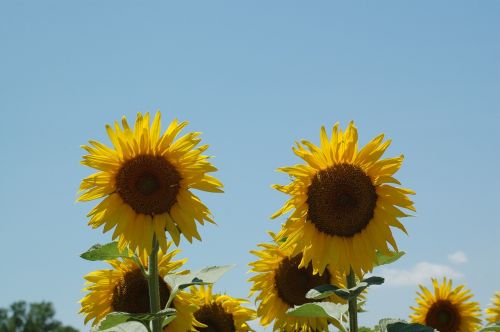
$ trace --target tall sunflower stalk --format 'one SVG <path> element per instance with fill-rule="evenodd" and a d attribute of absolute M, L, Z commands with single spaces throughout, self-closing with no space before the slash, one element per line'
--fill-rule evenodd
<path fill-rule="evenodd" d="M 145 253 L 149 256 L 147 274 L 150 309 L 151 314 L 161 310 L 158 276 L 158 250 L 166 251 L 168 246 L 166 235 L 167 231 L 175 244 L 179 244 L 181 234 L 191 243 L 193 237 L 201 241 L 196 223 L 214 222 L 208 209 L 190 189 L 195 189 L 212 192 L 222 192 L 222 183 L 207 173 L 217 170 L 209 161 L 209 157 L 201 154 L 209 147 L 205 145 L 196 147 L 200 141 L 198 132 L 189 133 L 177 139 L 177 135 L 188 123 L 174 120 L 162 135 L 160 124 L 161 113 L 157 112 L 151 124 L 149 114 L 138 114 L 134 126 L 130 126 L 124 116 L 120 126 L 116 121 L 113 126 L 107 125 L 106 129 L 112 145 L 111 147 L 95 141 L 90 141 L 88 146 L 82 146 L 89 153 L 83 157 L 82 164 L 99 171 L 84 179 L 80 186 L 80 201 L 103 199 L 88 215 L 90 219 L 89 224 L 93 229 L 104 225 L 103 231 L 106 232 L 114 228 L 112 239 L 118 239 L 119 250 L 129 249 L 139 255 Z M 161 318 L 153 320 L 153 332 L 161 332 Z"/>
<path fill-rule="evenodd" d="M 150 302 L 150 312 L 154 314 L 161 310 L 160 305 L 160 294 L 158 278 L 158 256 L 159 244 L 156 238 L 156 236 L 154 233 L 152 243 L 152 250 L 149 256 L 148 263 L 148 291 Z M 153 332 L 161 332 L 161 318 L 157 318 L 152 321 Z"/>
<path fill-rule="evenodd" d="M 358 319 L 357 315 L 358 311 L 357 298 L 355 295 L 354 297 L 348 300 L 349 324 L 349 331 L 353 332 L 357 332 L 358 330 Z M 354 272 L 351 269 L 349 274 L 346 279 L 346 283 L 348 288 L 352 288 L 356 286 L 356 280 Z"/>

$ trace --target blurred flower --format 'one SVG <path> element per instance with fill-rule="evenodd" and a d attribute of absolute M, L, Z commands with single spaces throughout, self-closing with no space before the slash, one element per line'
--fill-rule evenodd
<path fill-rule="evenodd" d="M 492 297 L 492 302 L 491 307 L 490 307 L 485 310 L 487 315 L 487 321 L 490 323 L 500 323 L 500 292 L 496 292 L 493 298 Z"/>
<path fill-rule="evenodd" d="M 205 286 L 203 285 L 197 287 L 191 286 L 188 300 L 199 308 L 194 314 L 197 321 L 206 326 L 198 328 L 199 331 L 238 332 L 243 332 L 251 330 L 247 322 L 255 319 L 255 311 L 241 305 L 249 301 L 235 298 L 224 294 L 212 294 L 212 285 Z"/>
<path fill-rule="evenodd" d="M 445 278 L 440 286 L 436 279 L 432 279 L 434 289 L 434 293 L 420 284 L 421 293 L 417 292 L 418 297 L 416 300 L 418 307 L 410 307 L 414 310 L 414 314 L 410 315 L 412 322 L 418 323 L 429 326 L 441 332 L 473 332 L 478 330 L 481 324 L 479 303 L 468 301 L 473 295 L 461 285 L 452 290 L 452 281 Z"/>

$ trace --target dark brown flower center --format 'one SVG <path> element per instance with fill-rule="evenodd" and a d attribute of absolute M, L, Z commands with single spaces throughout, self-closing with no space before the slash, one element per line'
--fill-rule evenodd
<path fill-rule="evenodd" d="M 284 258 L 281 262 L 275 274 L 275 285 L 279 298 L 292 307 L 295 305 L 300 305 L 305 303 L 316 302 L 315 300 L 307 299 L 305 296 L 309 290 L 317 286 L 326 284 L 330 284 L 331 275 L 327 269 L 322 275 L 313 275 L 313 270 L 311 264 L 306 268 L 298 268 L 302 257 L 303 256 L 299 255 L 292 258 Z"/>
<path fill-rule="evenodd" d="M 169 212 L 171 207 L 176 203 L 176 199 L 179 189 L 181 178 L 179 173 L 172 164 L 162 157 L 158 156 L 142 155 L 126 161 L 116 176 L 116 184 L 117 192 L 123 200 L 126 203 L 133 208 L 135 212 L 149 215 L 158 214 Z"/>
<path fill-rule="evenodd" d="M 361 169 L 358 166 L 344 163 L 335 165 L 324 170 L 319 171 L 314 177 L 308 189 L 307 199 L 308 207 L 308 218 L 315 226 L 320 231 L 327 234 L 345 237 L 351 237 L 365 228 L 373 217 L 377 199 L 376 189 L 368 175 Z"/>
<path fill-rule="evenodd" d="M 212 303 L 201 306 L 199 310 L 195 312 L 194 316 L 198 322 L 208 325 L 204 328 L 198 328 L 198 331 L 203 332 L 234 332 L 235 330 L 234 322 L 232 314 L 226 312 L 220 304 Z"/>
<path fill-rule="evenodd" d="M 112 307 L 113 311 L 133 313 L 146 313 L 150 312 L 150 308 L 148 286 L 147 280 L 139 269 L 138 269 L 127 272 L 113 290 L 112 303 Z M 159 276 L 160 300 L 161 308 L 164 308 L 170 295 L 170 291 L 166 283 Z"/>
<path fill-rule="evenodd" d="M 425 320 L 426 325 L 438 330 L 441 332 L 457 332 L 460 326 L 461 318 L 459 312 L 455 306 L 451 302 L 447 300 L 440 300 L 433 304 L 427 313 Z"/>

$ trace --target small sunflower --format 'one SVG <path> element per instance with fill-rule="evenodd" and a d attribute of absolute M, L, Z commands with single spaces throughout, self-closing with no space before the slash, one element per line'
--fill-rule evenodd
<path fill-rule="evenodd" d="M 189 295 L 191 303 L 195 304 L 199 308 L 194 314 L 196 321 L 206 326 L 197 328 L 198 331 L 203 332 L 215 331 L 222 332 L 243 332 L 251 330 L 247 322 L 255 319 L 255 312 L 241 305 L 249 301 L 243 299 L 239 299 L 223 294 L 212 294 L 212 285 L 204 286 L 202 285 L 198 287 L 191 286 Z"/>
<path fill-rule="evenodd" d="M 92 325 L 96 325 L 108 314 L 112 312 L 145 313 L 150 313 L 148 282 L 137 263 L 130 259 L 107 261 L 113 268 L 109 270 L 100 270 L 92 272 L 85 276 L 86 284 L 84 290 L 89 292 L 81 301 L 81 312 L 85 317 L 85 324 L 92 320 Z M 179 292 L 173 301 L 172 307 L 177 310 L 177 317 L 166 327 L 165 332 L 176 331 L 192 331 L 192 325 L 196 324 L 193 315 L 197 308 L 190 303 L 186 292 Z M 160 250 L 158 254 L 158 263 L 160 298 L 161 307 L 164 308 L 170 295 L 170 289 L 163 279 L 167 274 L 177 273 L 181 274 L 185 272 L 176 272 L 186 260 L 173 261 L 172 259 L 179 251 L 174 250 L 166 254 Z M 146 253 L 139 258 L 143 265 L 147 269 L 148 258 Z M 167 243 L 167 248 L 171 245 Z"/>
<path fill-rule="evenodd" d="M 251 294 L 257 292 L 256 302 L 259 302 L 257 309 L 257 314 L 260 318 L 261 324 L 266 326 L 274 321 L 273 330 L 289 332 L 300 331 L 306 332 L 321 331 L 328 331 L 328 324 L 335 321 L 324 318 L 293 317 L 286 314 L 287 310 L 295 306 L 318 301 L 305 298 L 306 294 L 312 288 L 326 284 L 332 284 L 344 287 L 345 283 L 336 271 L 327 266 L 321 275 L 313 273 L 312 266 L 300 267 L 301 255 L 292 256 L 293 249 L 289 248 L 283 249 L 276 243 L 269 244 L 265 243 L 258 245 L 264 249 L 251 251 L 259 259 L 249 264 L 256 275 L 249 279 L 252 283 Z M 319 301 L 346 303 L 346 301 L 336 296 L 333 296 Z"/>
<path fill-rule="evenodd" d="M 500 291 L 495 293 L 494 297 L 492 298 L 492 302 L 491 307 L 490 307 L 486 309 L 487 319 L 488 322 L 493 324 L 495 323 L 499 323 L 500 325 Z"/>
<path fill-rule="evenodd" d="M 432 279 L 434 290 L 434 294 L 422 285 L 419 286 L 422 292 L 416 294 L 419 296 L 416 300 L 418 307 L 410 307 L 414 310 L 414 314 L 410 315 L 412 322 L 418 323 L 429 326 L 442 332 L 473 332 L 478 330 L 481 325 L 479 303 L 467 301 L 472 298 L 472 294 L 461 285 L 452 290 L 452 281 L 445 278 L 440 286 L 436 279 Z"/>
<path fill-rule="evenodd" d="M 390 144 L 390 140 L 383 142 L 384 134 L 379 135 L 361 149 L 358 149 L 358 133 L 352 121 L 343 134 L 337 122 L 334 126 L 329 140 L 325 128 L 321 128 L 319 147 L 304 140 L 293 149 L 294 153 L 307 163 L 278 169 L 292 177 L 292 182 L 287 185 L 275 185 L 274 188 L 292 197 L 271 218 L 275 218 L 293 210 L 279 235 L 280 238 L 287 238 L 282 247 L 294 247 L 294 255 L 302 253 L 301 267 L 312 262 L 314 271 L 322 273 L 328 265 L 335 266 L 342 274 L 349 274 L 351 267 L 359 277 L 373 269 L 377 251 L 390 255 L 387 242 L 397 251 L 397 245 L 393 237 L 390 227 L 396 227 L 407 233 L 404 227 L 397 218 L 409 216 L 399 208 L 415 211 L 413 203 L 407 196 L 415 193 L 411 190 L 397 187 L 391 184 L 400 184 L 392 175 L 402 166 L 403 156 L 392 158 L 380 159 Z"/>
<path fill-rule="evenodd" d="M 217 170 L 202 153 L 207 149 L 207 145 L 196 147 L 200 141 L 198 132 L 189 133 L 176 140 L 174 139 L 188 123 L 174 120 L 162 135 L 160 127 L 160 113 L 157 112 L 151 125 L 149 113 L 137 115 L 135 126 L 131 128 L 123 116 L 122 122 L 123 130 L 116 121 L 113 127 L 107 124 L 106 129 L 112 144 L 112 148 L 95 141 L 90 141 L 88 146 L 81 146 L 89 153 L 83 157 L 82 164 L 98 170 L 98 172 L 84 179 L 80 186 L 81 195 L 78 200 L 85 201 L 104 198 L 88 215 L 90 219 L 89 225 L 95 228 L 105 225 L 103 231 L 107 232 L 114 227 L 113 239 L 118 237 L 120 248 L 124 248 L 128 244 L 133 251 L 145 249 L 149 253 L 152 247 L 153 234 L 155 233 L 162 249 L 166 251 L 166 241 L 165 230 L 167 230 L 176 244 L 180 242 L 180 232 L 190 243 L 193 237 L 200 240 L 195 221 L 203 224 L 205 220 L 213 223 L 210 211 L 190 189 L 195 189 L 213 192 L 222 192 L 220 181 L 206 174 Z"/>

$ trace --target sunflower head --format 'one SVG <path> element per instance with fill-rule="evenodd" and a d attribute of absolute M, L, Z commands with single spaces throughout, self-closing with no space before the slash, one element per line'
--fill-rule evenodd
<path fill-rule="evenodd" d="M 251 272 L 256 274 L 248 280 L 253 282 L 250 294 L 257 293 L 256 299 L 258 303 L 257 312 L 262 325 L 266 326 L 274 322 L 273 330 L 278 330 L 287 332 L 302 331 L 306 332 L 319 331 L 328 331 L 328 324 L 336 322 L 325 318 L 309 318 L 288 316 L 285 312 L 295 306 L 307 303 L 316 302 L 316 300 L 307 299 L 306 295 L 309 290 L 315 287 L 326 284 L 345 285 L 339 274 L 333 269 L 327 267 L 322 274 L 315 274 L 311 265 L 300 266 L 301 254 L 293 257 L 291 248 L 282 249 L 277 243 L 266 243 L 258 245 L 263 249 L 251 251 L 259 259 L 249 264 L 252 268 Z M 340 303 L 346 303 L 336 295 L 320 301 L 326 301 Z M 275 238 L 272 232 L 271 237 Z"/>
<path fill-rule="evenodd" d="M 493 324 L 495 323 L 499 323 L 500 325 L 500 291 L 497 291 L 492 299 L 492 301 L 491 306 L 485 310 L 487 315 L 487 320 L 488 322 Z"/>
<path fill-rule="evenodd" d="M 92 320 L 92 325 L 96 325 L 108 314 L 112 312 L 145 313 L 150 312 L 148 287 L 148 281 L 137 264 L 131 259 L 118 259 L 108 261 L 112 269 L 94 271 L 85 276 L 86 284 L 84 291 L 88 292 L 81 301 L 81 312 L 85 317 L 85 324 Z M 178 250 L 165 253 L 161 249 L 158 254 L 160 301 L 160 305 L 164 308 L 170 295 L 171 288 L 163 280 L 167 274 L 182 274 L 187 271 L 177 271 L 183 264 L 185 260 L 172 261 L 173 257 L 177 254 Z M 197 309 L 186 298 L 186 293 L 180 292 L 174 299 L 172 307 L 177 310 L 177 318 L 167 326 L 166 331 L 190 331 L 194 322 L 193 312 Z M 147 270 L 147 260 L 144 255 L 140 255 L 140 261 Z M 166 243 L 168 248 L 171 243 Z"/>
<path fill-rule="evenodd" d="M 106 129 L 111 142 L 111 147 L 95 141 L 90 141 L 88 146 L 82 146 L 89 153 L 83 156 L 82 164 L 97 170 L 97 172 L 84 179 L 80 186 L 80 202 L 104 198 L 88 215 L 90 219 L 89 225 L 95 228 L 104 225 L 104 233 L 114 228 L 113 239 L 118 238 L 121 249 L 127 245 L 133 250 L 145 250 L 150 253 L 154 233 L 164 251 L 166 247 L 166 239 L 165 230 L 169 232 L 175 243 L 179 243 L 181 233 L 190 243 L 193 237 L 200 240 L 196 223 L 213 222 L 209 209 L 190 190 L 195 189 L 214 192 L 221 192 L 222 183 L 207 174 L 217 170 L 202 153 L 207 149 L 207 145 L 196 147 L 200 141 L 199 132 L 189 133 L 177 139 L 177 135 L 188 123 L 174 120 L 162 135 L 160 127 L 160 113 L 157 112 L 151 124 L 149 113 L 143 116 L 139 112 L 134 126 L 130 127 L 125 118 L 122 119 L 122 126 L 115 122 L 114 126 L 107 125 Z"/>
<path fill-rule="evenodd" d="M 278 169 L 292 177 L 292 182 L 286 185 L 275 185 L 274 188 L 290 196 L 289 200 L 272 216 L 274 218 L 292 211 L 279 236 L 287 239 L 281 246 L 293 248 L 293 255 L 302 254 L 301 266 L 305 266 L 311 262 L 315 272 L 323 272 L 327 265 L 334 266 L 343 274 L 349 274 L 351 267 L 359 277 L 373 269 L 377 251 L 390 254 L 388 243 L 397 251 L 397 245 L 392 234 L 391 227 L 395 227 L 407 232 L 397 218 L 408 216 L 400 208 L 415 211 L 413 203 L 408 197 L 414 191 L 393 186 L 400 183 L 392 176 L 401 167 L 403 156 L 381 159 L 391 141 L 383 141 L 384 135 L 379 135 L 362 148 L 358 150 L 358 136 L 356 126 L 351 122 L 344 133 L 336 123 L 329 139 L 324 126 L 321 130 L 319 147 L 303 139 L 292 151 L 306 163 Z"/>
<path fill-rule="evenodd" d="M 202 285 L 198 287 L 190 287 L 189 300 L 199 308 L 193 315 L 200 324 L 197 330 L 201 332 L 209 332 L 213 331 L 224 332 L 243 332 L 251 330 L 247 323 L 255 318 L 255 311 L 244 307 L 241 304 L 249 302 L 243 299 L 239 299 L 223 294 L 212 294 L 212 285 L 206 286 Z"/>
<path fill-rule="evenodd" d="M 420 284 L 421 293 L 417 293 L 418 297 L 416 300 L 418 307 L 411 307 L 414 312 L 410 317 L 411 321 L 417 323 L 429 326 L 442 332 L 465 332 L 478 330 L 481 324 L 479 303 L 467 300 L 472 299 L 472 294 L 462 286 L 452 288 L 452 281 L 445 278 L 441 286 L 436 279 L 432 279 L 434 293 Z"/>

